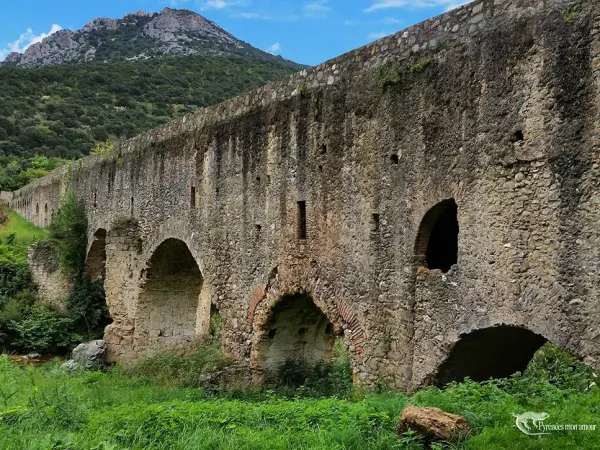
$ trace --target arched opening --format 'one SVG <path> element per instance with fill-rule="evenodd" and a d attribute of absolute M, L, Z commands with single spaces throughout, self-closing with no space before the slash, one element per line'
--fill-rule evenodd
<path fill-rule="evenodd" d="M 453 381 L 461 381 L 468 377 L 475 381 L 484 381 L 490 378 L 505 378 L 519 371 L 523 372 L 538 349 L 546 342 L 545 338 L 524 328 L 509 326 L 498 326 L 473 332 L 462 337 L 455 345 L 446 361 L 440 366 L 437 376 L 437 385 L 442 386 Z"/>
<path fill-rule="evenodd" d="M 445 273 L 449 271 L 452 266 L 457 263 L 458 257 L 458 236 L 459 232 L 458 217 L 458 208 L 454 199 L 449 199 L 441 202 L 436 205 L 427 212 L 421 223 L 415 248 L 415 253 L 418 261 L 424 264 L 430 270 L 438 269 Z"/>
<path fill-rule="evenodd" d="M 149 344 L 172 345 L 189 341 L 196 333 L 196 323 L 201 289 L 203 280 L 201 272 L 193 256 L 187 246 L 183 241 L 175 239 L 167 239 L 156 249 L 149 262 L 143 278 L 139 296 L 138 311 L 136 323 L 136 332 L 149 335 Z"/>
<path fill-rule="evenodd" d="M 331 360 L 336 337 L 333 325 L 319 308 L 315 304 L 309 294 L 295 294 L 284 296 L 275 306 L 272 310 L 269 319 L 262 329 L 262 336 L 258 348 L 258 367 L 267 372 L 277 371 L 280 367 L 289 362 L 305 364 L 311 366 L 321 361 L 327 361 Z"/>
<path fill-rule="evenodd" d="M 99 280 L 104 281 L 106 273 L 106 237 L 107 233 L 105 229 L 98 229 L 94 235 L 94 240 L 91 245 L 86 260 L 86 272 L 94 282 Z"/>

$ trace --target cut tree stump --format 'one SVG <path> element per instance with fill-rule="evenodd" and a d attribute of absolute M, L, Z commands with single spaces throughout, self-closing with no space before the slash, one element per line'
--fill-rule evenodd
<path fill-rule="evenodd" d="M 464 417 L 447 413 L 438 408 L 423 408 L 412 405 L 408 405 L 403 411 L 398 422 L 396 430 L 399 436 L 410 429 L 431 439 L 451 441 L 459 435 L 466 433 L 470 430 L 470 426 Z"/>

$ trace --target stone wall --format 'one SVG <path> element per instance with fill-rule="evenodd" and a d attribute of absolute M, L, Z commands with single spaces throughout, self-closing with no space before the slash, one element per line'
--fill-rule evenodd
<path fill-rule="evenodd" d="M 191 115 L 121 144 L 109 157 L 88 157 L 14 193 L 10 206 L 42 226 L 69 185 L 85 203 L 90 223 L 90 248 L 96 231 L 106 230 L 106 292 L 114 323 L 106 331 L 112 358 L 128 361 L 158 346 L 164 327 L 149 333 L 146 276 L 160 245 L 173 239 L 191 255 L 185 264 L 170 259 L 202 283 L 200 293 L 184 290 L 198 299 L 195 313 L 187 307 L 175 314 L 199 337 L 207 331 L 211 306 L 221 314 L 223 346 L 235 358 L 258 366 L 264 358 L 265 327 L 285 294 L 307 294 L 349 346 L 356 378 L 370 382 L 378 379 L 404 388 L 436 381 L 439 367 L 462 338 L 479 330 L 496 329 L 492 336 L 516 326 L 549 340 L 599 366 L 600 237 L 597 193 L 599 181 L 600 19 L 593 0 L 483 0 L 463 7 L 278 82 Z M 428 211 L 442 201 L 456 204 L 459 229 L 457 263 L 446 272 L 427 269 L 422 250 L 430 244 Z"/>
<path fill-rule="evenodd" d="M 28 261 L 32 276 L 32 280 L 37 289 L 37 299 L 42 304 L 63 313 L 67 311 L 66 300 L 71 287 L 72 283 L 60 268 L 59 255 L 54 247 L 44 242 L 40 242 L 29 247 L 28 256 Z"/>

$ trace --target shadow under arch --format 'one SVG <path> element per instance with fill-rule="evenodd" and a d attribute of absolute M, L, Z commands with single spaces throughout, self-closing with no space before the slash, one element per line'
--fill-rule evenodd
<path fill-rule="evenodd" d="M 457 263 L 458 257 L 458 236 L 459 232 L 458 217 L 458 207 L 454 199 L 450 198 L 439 202 L 427 211 L 420 224 L 415 245 L 414 253 L 417 264 L 426 266 L 429 270 L 439 269 L 443 272 L 448 272 L 452 266 Z"/>
<path fill-rule="evenodd" d="M 107 230 L 100 228 L 93 234 L 93 239 L 94 239 L 86 256 L 85 271 L 93 281 L 104 281 L 106 274 L 106 242 Z"/>
<path fill-rule="evenodd" d="M 333 348 L 338 335 L 333 324 L 319 307 L 315 303 L 309 293 L 303 293 L 284 294 L 275 305 L 271 308 L 265 321 L 259 328 L 259 336 L 256 348 L 255 368 L 264 373 L 271 373 L 275 372 L 286 363 L 290 361 L 313 365 L 321 361 L 330 361 L 333 355 Z"/>
<path fill-rule="evenodd" d="M 436 385 L 443 386 L 454 381 L 461 382 L 467 377 L 475 381 L 483 381 L 493 378 L 504 378 L 510 376 L 516 372 L 523 372 L 537 351 L 546 343 L 547 339 L 523 327 L 501 325 L 475 331 L 461 336 L 460 340 L 455 344 L 449 356 L 439 367 L 436 378 Z"/>
<path fill-rule="evenodd" d="M 142 272 L 137 308 L 136 329 L 136 334 L 148 336 L 146 344 L 163 346 L 180 344 L 191 340 L 196 335 L 198 310 L 200 303 L 200 295 L 203 283 L 203 278 L 199 267 L 186 243 L 178 239 L 170 238 L 163 241 L 154 251 L 150 257 L 146 268 Z"/>

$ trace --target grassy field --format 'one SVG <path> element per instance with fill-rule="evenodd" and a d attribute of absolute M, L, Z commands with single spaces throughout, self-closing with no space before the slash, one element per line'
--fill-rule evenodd
<path fill-rule="evenodd" d="M 0 358 L 0 449 L 250 449 L 426 449 L 419 437 L 409 433 L 399 437 L 393 432 L 398 416 L 407 403 L 440 407 L 449 412 L 464 415 L 473 426 L 473 433 L 458 443 L 433 444 L 432 449 L 600 449 L 600 431 L 556 432 L 543 436 L 527 436 L 516 429 L 513 414 L 528 411 L 546 411 L 550 416 L 546 423 L 567 424 L 600 424 L 600 389 L 593 388 L 586 392 L 552 385 L 549 381 L 523 376 L 481 384 L 466 382 L 442 390 L 431 388 L 409 397 L 397 392 L 372 393 L 356 388 L 343 397 L 311 398 L 301 394 L 283 396 L 275 390 L 249 391 L 225 394 L 210 393 L 201 389 L 169 387 L 139 376 L 133 376 L 117 366 L 106 372 L 90 372 L 70 375 L 58 370 L 58 363 L 50 363 L 39 368 L 14 366 L 5 356 Z"/>
<path fill-rule="evenodd" d="M 5 210 L 9 217 L 8 221 L 0 226 L 0 241 L 6 242 L 7 238 L 14 233 L 14 244 L 21 246 L 25 248 L 29 245 L 46 237 L 46 233 L 44 229 L 40 228 L 29 222 L 15 212 L 9 209 L 5 209 Z"/>

